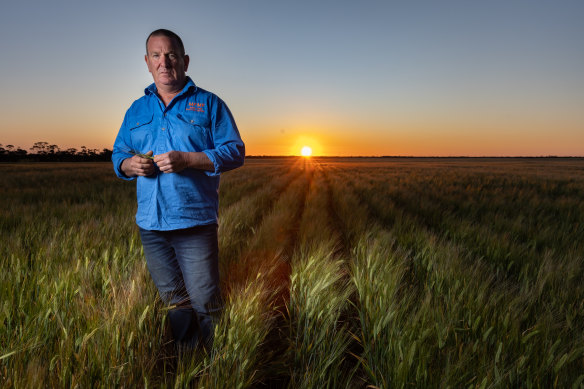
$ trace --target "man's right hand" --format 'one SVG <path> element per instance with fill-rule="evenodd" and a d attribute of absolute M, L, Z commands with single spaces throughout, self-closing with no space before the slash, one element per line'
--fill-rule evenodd
<path fill-rule="evenodd" d="M 155 173 L 155 169 L 153 160 L 134 155 L 133 157 L 125 159 L 122 163 L 121 169 L 127 177 L 144 176 L 149 176 Z M 152 157 L 153 151 L 149 151 L 145 154 Z"/>

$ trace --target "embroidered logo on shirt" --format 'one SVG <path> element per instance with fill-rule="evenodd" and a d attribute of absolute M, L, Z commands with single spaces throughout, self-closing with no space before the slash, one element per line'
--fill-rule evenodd
<path fill-rule="evenodd" d="M 188 111 L 201 112 L 205 112 L 204 108 L 205 104 L 203 103 L 188 102 L 188 107 L 185 109 Z"/>

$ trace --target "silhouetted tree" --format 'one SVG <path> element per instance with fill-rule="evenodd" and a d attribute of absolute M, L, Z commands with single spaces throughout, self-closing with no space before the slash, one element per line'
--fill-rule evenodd
<path fill-rule="evenodd" d="M 101 159 L 104 160 L 108 161 L 111 160 L 111 157 L 113 153 L 113 151 L 109 149 L 105 148 L 104 148 L 100 154 Z"/>
<path fill-rule="evenodd" d="M 47 142 L 42 141 L 34 143 L 30 149 L 31 153 L 27 153 L 27 151 L 19 147 L 12 145 L 6 145 L 0 144 L 0 162 L 36 161 L 43 162 L 47 161 L 70 162 L 75 162 L 102 161 L 107 162 L 111 160 L 112 150 L 105 148 L 100 151 L 99 149 L 92 149 L 82 146 L 80 152 L 75 148 L 68 148 L 62 151 L 59 146 L 55 144 L 50 144 Z"/>
<path fill-rule="evenodd" d="M 43 155 L 47 153 L 48 145 L 49 145 L 48 142 L 40 141 L 42 142 L 35 142 L 31 148 L 30 149 L 33 153 Z"/>

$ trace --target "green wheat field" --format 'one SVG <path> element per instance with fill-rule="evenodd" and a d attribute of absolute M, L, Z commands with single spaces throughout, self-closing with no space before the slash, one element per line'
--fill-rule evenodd
<path fill-rule="evenodd" d="M 584 384 L 584 159 L 538 158 L 465 159 L 363 158 L 249 158 L 243 168 L 223 174 L 220 189 L 220 260 L 225 309 L 216 330 L 213 349 L 176 355 L 169 342 L 163 306 L 147 271 L 135 222 L 135 184 L 116 179 L 110 163 L 0 164 L 0 386 L 5 388 L 58 387 L 335 388 L 509 388 L 581 388 Z"/>

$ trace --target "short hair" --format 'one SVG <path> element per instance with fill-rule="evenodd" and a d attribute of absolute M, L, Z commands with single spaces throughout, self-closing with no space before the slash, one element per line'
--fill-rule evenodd
<path fill-rule="evenodd" d="M 154 36 L 164 36 L 174 41 L 174 42 L 178 47 L 182 56 L 185 56 L 185 51 L 183 43 L 180 37 L 175 33 L 169 30 L 165 29 L 157 29 L 149 34 L 148 38 L 146 40 L 146 54 L 148 54 L 148 47 L 147 47 L 149 39 Z"/>

